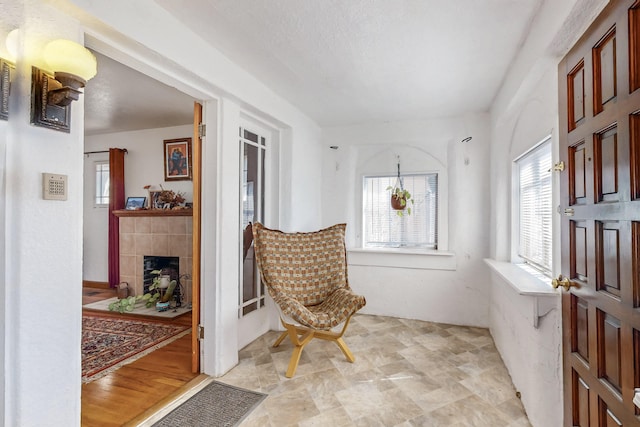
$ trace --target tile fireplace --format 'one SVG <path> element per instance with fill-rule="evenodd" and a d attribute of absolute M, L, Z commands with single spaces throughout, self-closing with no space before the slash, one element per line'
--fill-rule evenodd
<path fill-rule="evenodd" d="M 191 300 L 192 248 L 192 221 L 191 210 L 177 211 L 148 210 L 138 211 L 115 211 L 120 223 L 120 281 L 129 283 L 130 294 L 137 295 L 142 295 L 152 280 L 147 272 L 145 279 L 145 269 L 149 264 L 149 260 L 154 258 L 165 264 L 159 266 L 176 270 L 180 278 L 183 304 L 189 304 Z"/>

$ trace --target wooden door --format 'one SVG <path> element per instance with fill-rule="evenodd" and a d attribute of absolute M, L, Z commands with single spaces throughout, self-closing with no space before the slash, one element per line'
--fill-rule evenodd
<path fill-rule="evenodd" d="M 194 129 L 192 149 L 193 163 L 192 169 L 193 189 L 193 204 L 192 257 L 192 372 L 196 373 L 200 372 L 200 366 L 199 362 L 200 352 L 200 292 L 201 246 L 201 199 L 202 177 L 202 106 L 199 102 L 194 102 Z"/>
<path fill-rule="evenodd" d="M 633 403 L 635 388 L 640 387 L 640 92 L 640 15 L 640 1 L 612 1 L 559 65 L 560 158 L 567 166 L 561 174 L 561 204 L 562 274 L 571 286 L 562 296 L 564 383 L 564 426 L 640 426 L 639 410 Z"/>

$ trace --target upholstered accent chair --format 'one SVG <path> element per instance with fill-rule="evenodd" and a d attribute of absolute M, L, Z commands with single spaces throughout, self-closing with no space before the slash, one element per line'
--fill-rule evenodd
<path fill-rule="evenodd" d="M 348 284 L 345 239 L 346 224 L 339 224 L 318 231 L 302 233 L 287 233 L 266 228 L 260 223 L 253 224 L 254 251 L 263 282 L 280 311 L 281 321 L 286 330 L 274 343 L 275 348 L 288 336 L 295 347 L 285 375 L 290 379 L 295 374 L 303 348 L 314 338 L 318 338 L 335 342 L 341 350 L 349 362 L 354 362 L 355 358 L 343 340 L 343 336 L 352 316 L 366 304 L 365 297 L 353 293 Z M 331 331 L 335 327 L 344 324 L 339 332 Z"/>

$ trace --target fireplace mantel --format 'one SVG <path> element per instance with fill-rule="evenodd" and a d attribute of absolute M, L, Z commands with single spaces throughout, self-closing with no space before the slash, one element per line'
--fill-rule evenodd
<path fill-rule="evenodd" d="M 176 209 L 172 210 L 168 209 L 140 209 L 138 210 L 114 210 L 113 214 L 118 217 L 152 217 L 175 216 L 193 216 L 193 209 Z"/>

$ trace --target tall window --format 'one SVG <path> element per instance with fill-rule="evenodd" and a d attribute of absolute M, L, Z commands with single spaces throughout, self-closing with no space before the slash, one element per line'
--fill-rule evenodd
<path fill-rule="evenodd" d="M 100 161 L 95 163 L 95 197 L 94 201 L 95 205 L 100 207 L 109 205 L 109 177 L 110 173 L 108 161 Z"/>
<path fill-rule="evenodd" d="M 438 178 L 436 173 L 405 175 L 401 176 L 403 187 L 411 193 L 414 203 L 409 203 L 411 214 L 406 213 L 402 216 L 398 216 L 391 206 L 391 193 L 387 188 L 395 185 L 397 176 L 365 176 L 363 182 L 363 247 L 376 247 L 437 248 Z"/>
<path fill-rule="evenodd" d="M 516 160 L 516 164 L 518 184 L 518 256 L 527 263 L 549 275 L 551 271 L 552 245 L 552 187 L 551 170 L 552 166 L 551 139 L 547 138 L 540 144 Z"/>

